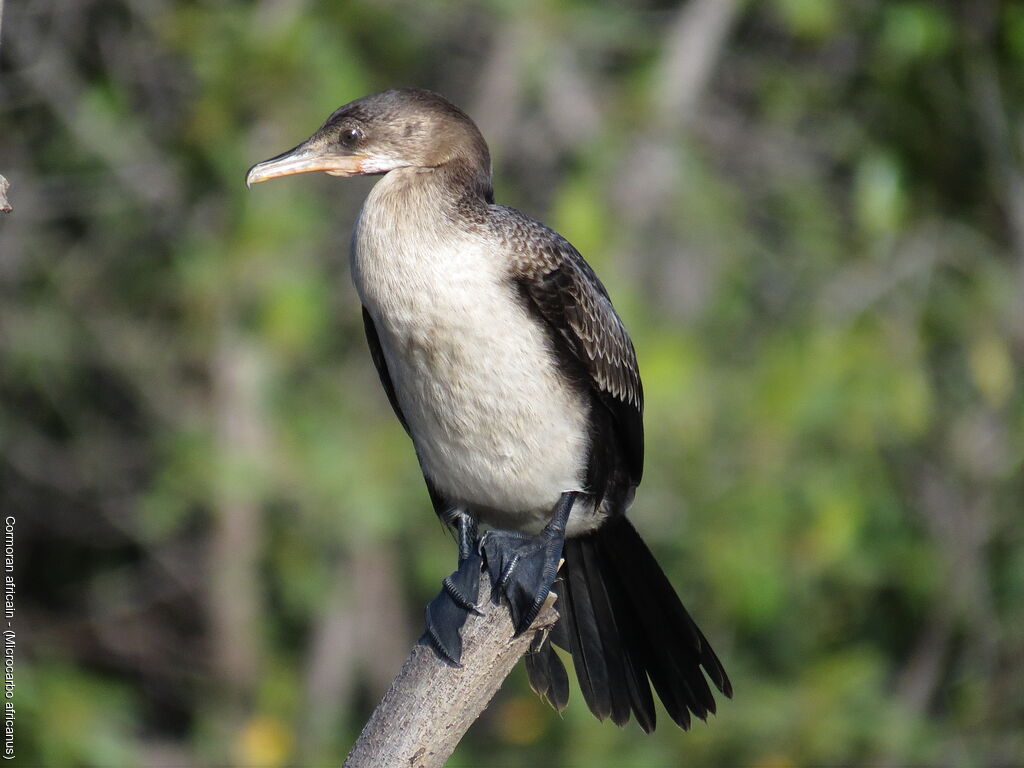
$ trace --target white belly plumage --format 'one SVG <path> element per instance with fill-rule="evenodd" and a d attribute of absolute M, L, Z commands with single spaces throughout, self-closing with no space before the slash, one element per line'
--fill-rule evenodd
<path fill-rule="evenodd" d="M 538 376 L 543 339 L 521 318 L 493 313 L 494 304 L 487 301 L 475 312 L 444 313 L 429 327 L 394 324 L 382 318 L 383 331 L 378 329 L 400 406 L 408 421 L 423 469 L 442 493 L 452 499 L 487 512 L 521 513 L 531 511 L 549 515 L 561 492 L 581 489 L 586 447 L 585 413 L 571 391 L 561 386 L 550 369 Z M 494 333 L 482 332 L 479 324 L 485 321 Z"/>
<path fill-rule="evenodd" d="M 352 259 L 353 278 L 362 301 L 373 318 L 401 410 L 408 423 L 423 471 L 443 495 L 494 526 L 536 531 L 548 520 L 561 492 L 583 489 L 587 453 L 588 404 L 560 375 L 548 349 L 545 330 L 527 314 L 501 276 L 501 267 L 485 243 L 469 239 L 442 247 L 391 240 L 385 245 L 357 237 Z M 569 522 L 570 534 L 594 527 L 593 509 L 581 502 Z"/>

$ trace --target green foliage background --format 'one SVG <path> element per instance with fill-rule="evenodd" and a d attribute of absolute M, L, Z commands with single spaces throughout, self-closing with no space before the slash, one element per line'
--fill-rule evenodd
<path fill-rule="evenodd" d="M 0 170 L 12 181 L 15 212 L 0 220 L 0 507 L 17 518 L 17 755 L 22 766 L 337 765 L 421 629 L 421 609 L 454 564 L 454 546 L 433 517 L 411 450 L 374 379 L 347 273 L 348 232 L 371 181 L 300 177 L 244 190 L 245 168 L 302 140 L 340 103 L 398 84 L 435 88 L 468 109 L 493 145 L 497 196 L 560 229 L 598 269 L 635 339 L 647 393 L 648 469 L 632 515 L 727 666 L 737 695 L 686 734 L 663 722 L 654 736 L 595 722 L 575 692 L 562 719 L 532 695 L 520 668 L 459 748 L 452 765 L 1024 765 L 1024 395 L 1024 6 L 996 0 L 691 0 L 687 3 L 475 2 L 47 0 L 6 4 L 0 55 Z"/>

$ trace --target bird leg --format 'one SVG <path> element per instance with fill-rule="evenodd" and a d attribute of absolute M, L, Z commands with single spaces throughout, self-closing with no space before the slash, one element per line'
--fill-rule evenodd
<path fill-rule="evenodd" d="M 538 534 L 533 536 L 513 531 L 489 530 L 481 538 L 480 547 L 495 590 L 500 590 L 508 599 L 516 636 L 526 631 L 535 619 L 549 593 L 559 567 L 568 519 L 578 492 L 564 492 L 555 507 L 553 518 Z"/>
<path fill-rule="evenodd" d="M 441 592 L 428 604 L 425 612 L 426 634 L 436 651 L 443 657 L 455 665 L 459 665 L 462 649 L 461 630 L 470 612 L 481 614 L 475 603 L 479 588 L 479 581 L 483 563 L 477 544 L 477 524 L 475 519 L 462 510 L 457 510 L 450 516 L 449 523 L 456 525 L 459 551 L 459 565 L 457 570 L 443 580 Z"/>

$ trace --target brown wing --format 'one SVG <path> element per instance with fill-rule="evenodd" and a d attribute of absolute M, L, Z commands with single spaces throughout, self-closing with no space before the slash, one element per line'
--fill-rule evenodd
<path fill-rule="evenodd" d="M 516 265 L 516 281 L 533 308 L 546 322 L 562 348 L 568 351 L 584 372 L 591 391 L 611 417 L 621 457 L 632 485 L 638 485 L 642 475 L 644 454 L 642 412 L 643 408 L 643 392 L 633 345 L 602 283 L 580 254 L 563 238 L 545 228 L 550 240 L 544 244 L 533 241 L 543 252 L 538 259 L 521 259 Z"/>

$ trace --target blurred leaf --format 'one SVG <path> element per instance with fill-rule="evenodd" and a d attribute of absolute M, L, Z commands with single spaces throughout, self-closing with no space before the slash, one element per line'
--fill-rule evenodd
<path fill-rule="evenodd" d="M 234 752 L 236 764 L 258 768 L 272 768 L 276 766 L 283 765 L 290 752 L 293 736 L 289 727 L 278 719 L 267 716 L 258 716 L 251 719 L 241 731 Z"/>
<path fill-rule="evenodd" d="M 888 3 L 884 9 L 882 30 L 879 43 L 883 53 L 891 62 L 903 64 L 924 58 L 935 58 L 946 53 L 952 44 L 954 28 L 951 20 L 940 4 L 918 1 Z"/>
<path fill-rule="evenodd" d="M 789 29 L 797 36 L 815 40 L 821 40 L 832 34 L 839 22 L 842 14 L 842 4 L 836 0 L 774 0 L 775 7 Z"/>
<path fill-rule="evenodd" d="M 54 659 L 41 659 L 31 666 L 23 660 L 17 667 L 15 754 L 26 764 L 74 766 L 93 766 L 97 768 L 112 768 L 137 765 L 138 757 L 133 750 L 130 735 L 137 702 L 125 685 L 98 679 L 93 675 Z"/>
<path fill-rule="evenodd" d="M 976 385 L 993 408 L 999 408 L 1005 404 L 1015 388 L 1013 364 L 1007 346 L 1000 337 L 990 331 L 979 336 L 968 348 L 968 358 L 971 374 Z"/>
<path fill-rule="evenodd" d="M 893 234 L 902 223 L 905 215 L 907 203 L 903 183 L 901 170 L 895 158 L 889 154 L 880 152 L 866 155 L 857 167 L 854 186 L 855 206 L 858 222 L 866 235 L 873 238 Z"/>

